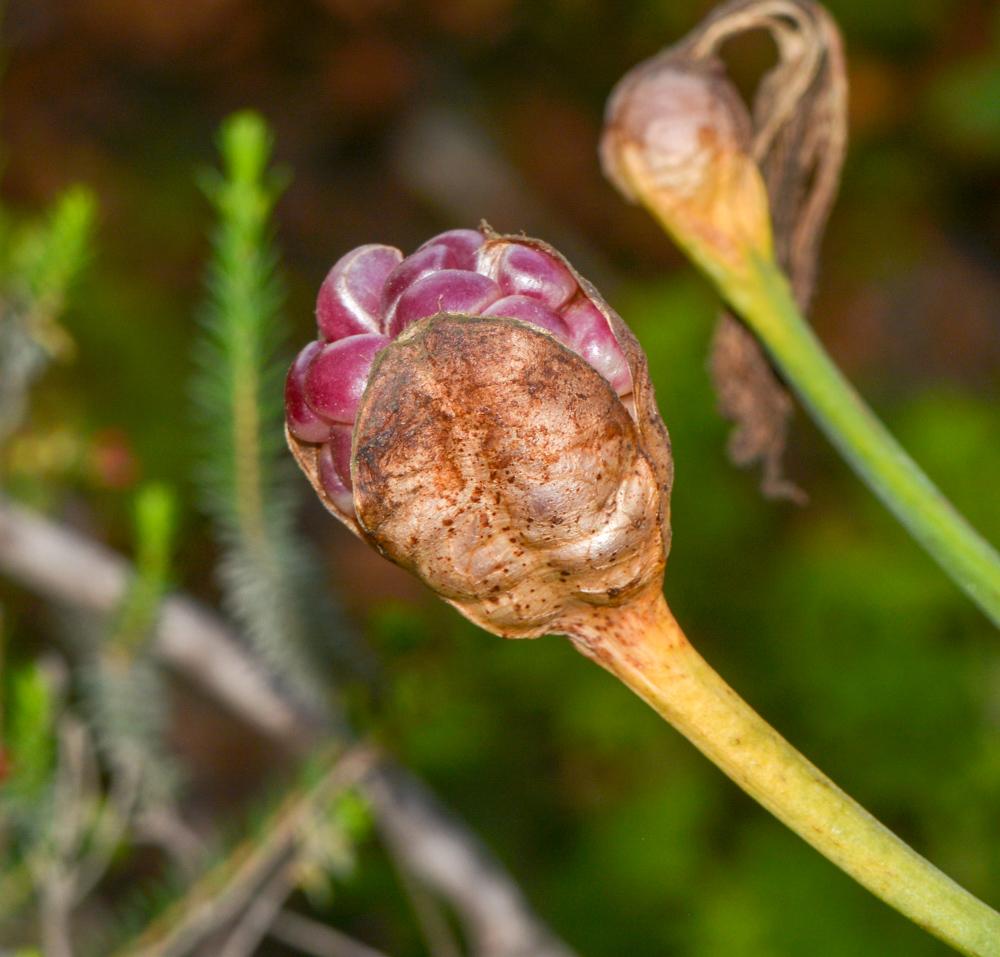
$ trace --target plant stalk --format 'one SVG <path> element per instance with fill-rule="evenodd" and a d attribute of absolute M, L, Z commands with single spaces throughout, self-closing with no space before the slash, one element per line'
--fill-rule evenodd
<path fill-rule="evenodd" d="M 840 372 L 797 307 L 787 279 L 772 261 L 754 256 L 750 271 L 715 277 L 723 293 L 767 349 L 779 369 L 811 413 L 817 424 L 856 472 L 921 545 L 999 628 L 1000 624 L 1000 555 L 965 519 L 902 448 Z"/>
<path fill-rule="evenodd" d="M 781 373 L 822 430 L 854 470 L 921 545 L 999 628 L 1000 624 L 1000 555 L 961 515 L 902 448 L 840 372 L 801 313 L 788 280 L 774 260 L 770 221 L 761 208 L 758 216 L 740 214 L 754 207 L 752 200 L 764 187 L 761 181 L 757 190 L 723 190 L 715 208 L 681 203 L 650 176 L 645 157 L 636 147 L 625 145 L 620 156 L 623 173 L 635 193 L 714 285 L 760 340 Z"/>
<path fill-rule="evenodd" d="M 1000 914 L 970 894 L 901 841 L 799 753 L 744 702 L 691 646 L 661 594 L 620 608 L 598 610 L 577 625 L 570 636 L 576 648 L 618 677 L 695 745 L 745 791 L 832 862 L 881 899 L 961 953 L 975 957 L 1000 957 Z"/>

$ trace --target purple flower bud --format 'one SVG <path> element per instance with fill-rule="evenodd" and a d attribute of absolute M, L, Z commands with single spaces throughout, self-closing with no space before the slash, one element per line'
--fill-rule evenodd
<path fill-rule="evenodd" d="M 320 418 L 306 403 L 304 392 L 304 379 L 311 363 L 324 344 L 322 340 L 315 340 L 300 351 L 286 378 L 285 395 L 286 416 L 289 429 L 296 438 L 305 442 L 326 442 L 330 431 L 330 423 Z"/>
<path fill-rule="evenodd" d="M 411 330 L 442 314 L 486 319 L 546 333 L 545 339 L 572 363 L 584 359 L 593 384 L 595 371 L 612 390 L 622 399 L 619 413 L 637 419 L 637 398 L 634 392 L 632 360 L 627 360 L 620 337 L 631 335 L 593 288 L 550 247 L 532 240 L 505 238 L 469 230 L 453 230 L 434 237 L 407 258 L 389 246 L 365 245 L 340 258 L 321 288 L 317 312 L 321 331 L 331 342 L 314 341 L 301 352 L 289 374 L 286 389 L 288 430 L 293 449 L 329 508 L 358 531 L 351 474 L 352 442 L 360 403 L 368 387 L 377 355 L 396 339 L 411 339 Z M 532 368 L 556 368 L 543 363 Z"/>
<path fill-rule="evenodd" d="M 478 273 L 456 269 L 443 269 L 424 276 L 409 286 L 399 299 L 387 333 L 394 338 L 409 324 L 440 312 L 468 314 L 481 314 L 483 310 L 501 297 L 500 289 L 494 281 Z"/>
<path fill-rule="evenodd" d="M 380 304 L 382 289 L 388 276 L 403 259 L 402 252 L 392 247 L 372 244 L 359 247 L 344 256 L 333 266 L 321 287 L 317 304 L 317 319 L 320 331 L 329 342 L 355 335 L 380 332 Z"/>
<path fill-rule="evenodd" d="M 521 295 L 511 295 L 498 300 L 481 312 L 482 316 L 493 316 L 515 319 L 530 323 L 550 332 L 563 342 L 567 341 L 569 331 L 566 324 L 560 316 L 541 301 Z"/>
<path fill-rule="evenodd" d="M 312 360 L 304 377 L 304 391 L 306 402 L 317 415 L 330 422 L 353 424 L 361 396 L 364 391 L 375 354 L 389 343 L 388 337 L 375 334 L 351 336 L 323 346 Z"/>
<path fill-rule="evenodd" d="M 635 67 L 618 84 L 609 101 L 600 148 L 601 161 L 606 176 L 629 199 L 647 206 L 703 269 L 716 279 L 745 272 L 756 257 L 770 258 L 773 254 L 770 210 L 767 190 L 751 149 L 752 123 L 745 104 L 733 83 L 710 63 L 691 63 L 667 51 Z"/>

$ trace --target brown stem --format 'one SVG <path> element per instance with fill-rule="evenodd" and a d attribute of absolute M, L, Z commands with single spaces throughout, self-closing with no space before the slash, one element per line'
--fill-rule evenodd
<path fill-rule="evenodd" d="M 806 759 L 754 712 L 693 649 L 660 593 L 646 599 L 620 608 L 597 610 L 574 629 L 571 639 L 577 648 L 622 680 L 762 805 L 853 878 L 896 909 L 961 952 L 978 957 L 1000 957 L 1000 915 L 963 889 L 897 838 Z"/>

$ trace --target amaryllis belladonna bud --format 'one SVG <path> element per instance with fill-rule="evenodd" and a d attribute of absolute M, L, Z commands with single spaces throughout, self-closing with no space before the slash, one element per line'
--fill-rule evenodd
<path fill-rule="evenodd" d="M 301 350 L 286 383 L 287 430 L 292 451 L 329 510 L 395 562 L 413 571 L 469 617 L 500 635 L 528 637 L 564 628 L 582 606 L 621 603 L 659 586 L 669 540 L 669 493 L 672 471 L 667 435 L 655 407 L 643 353 L 624 323 L 554 249 L 538 241 L 456 229 L 433 238 L 408 257 L 387 246 L 364 245 L 338 260 L 321 288 L 317 310 L 320 338 Z"/>

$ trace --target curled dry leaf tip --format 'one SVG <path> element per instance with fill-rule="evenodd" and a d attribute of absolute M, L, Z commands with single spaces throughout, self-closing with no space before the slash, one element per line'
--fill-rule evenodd
<path fill-rule="evenodd" d="M 713 281 L 750 329 L 733 314 L 723 310 L 713 341 L 711 364 L 721 413 L 737 425 L 730 444 L 731 459 L 740 466 L 762 465 L 761 491 L 768 497 L 804 502 L 805 494 L 783 476 L 782 458 L 793 402 L 755 335 L 772 351 L 782 328 L 760 325 L 753 314 L 754 287 L 761 274 L 784 270 L 799 308 L 806 311 L 812 295 L 822 234 L 836 193 L 847 135 L 847 77 L 840 31 L 826 10 L 812 0 L 729 0 L 716 8 L 684 38 L 627 73 L 610 97 L 601 151 L 605 173 L 627 198 L 646 206 Z M 749 111 L 728 76 L 722 54 L 727 41 L 754 32 L 768 33 L 778 56 L 756 86 Z"/>

